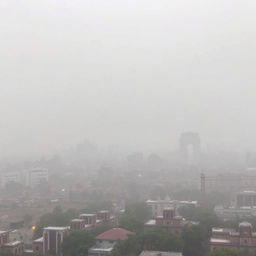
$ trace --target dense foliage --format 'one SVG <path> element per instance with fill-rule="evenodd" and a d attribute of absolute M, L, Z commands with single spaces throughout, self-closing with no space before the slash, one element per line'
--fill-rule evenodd
<path fill-rule="evenodd" d="M 153 230 L 132 235 L 125 241 L 119 242 L 115 248 L 114 252 L 114 256 L 126 256 L 139 255 L 142 250 L 144 249 L 156 251 L 182 251 L 183 246 L 182 241 L 180 237 L 167 231 L 159 229 L 155 229 L 157 230 Z"/>
<path fill-rule="evenodd" d="M 84 256 L 88 255 L 88 249 L 94 245 L 95 243 L 95 237 L 101 233 L 105 232 L 106 231 L 112 227 L 105 225 L 104 225 L 91 230 L 90 230 L 73 231 L 69 236 L 65 237 L 62 245 L 63 255 L 66 256 Z"/>
<path fill-rule="evenodd" d="M 42 236 L 43 228 L 49 226 L 65 226 L 69 225 L 71 219 L 77 216 L 78 212 L 77 211 L 72 209 L 65 211 L 64 212 L 60 206 L 56 206 L 54 210 L 50 213 L 44 214 L 40 219 L 36 226 L 37 227 L 34 233 L 34 238 L 38 238 Z"/>
<path fill-rule="evenodd" d="M 76 231 L 74 232 L 73 232 L 68 236 L 64 239 L 62 247 L 64 256 L 72 256 L 87 255 L 88 253 L 88 249 L 94 245 L 95 241 L 94 237 L 90 232 L 84 231 Z"/>
<path fill-rule="evenodd" d="M 134 203 L 128 203 L 126 206 L 125 213 L 121 216 L 120 217 L 119 222 L 119 226 L 126 229 L 137 233 L 142 231 L 144 227 L 144 222 L 149 218 L 150 214 L 150 212 L 147 206 L 144 202 L 138 202 Z"/>
<path fill-rule="evenodd" d="M 192 221 L 198 222 L 198 224 L 185 227 L 180 235 L 173 234 L 164 230 L 159 229 L 149 230 L 144 230 L 144 222 L 150 218 L 150 213 L 145 203 L 139 202 L 131 202 L 126 205 L 126 212 L 119 217 L 119 227 L 127 229 L 133 232 L 126 241 L 122 241 L 118 242 L 113 254 L 116 256 L 135 256 L 139 255 L 141 251 L 145 249 L 149 250 L 170 251 L 182 251 L 184 256 L 256 256 L 255 254 L 245 251 L 241 252 L 232 250 L 217 250 L 213 252 L 209 252 L 209 241 L 212 227 L 229 227 L 236 228 L 241 220 L 237 220 L 225 222 L 219 219 L 214 213 L 213 209 L 209 207 L 183 207 L 179 209 L 179 214 Z M 111 228 L 110 226 L 102 226 L 89 231 L 78 231 L 72 232 L 69 236 L 64 239 L 63 246 L 63 256 L 84 256 L 88 255 L 88 249 L 94 245 L 96 236 L 101 233 Z M 63 211 L 60 207 L 56 207 L 52 213 L 43 215 L 38 223 L 38 227 L 35 233 L 35 237 L 39 237 L 42 233 L 42 227 L 54 225 L 55 226 L 64 226 L 69 224 L 70 219 L 76 217 L 79 213 L 73 210 Z M 102 208 L 102 203 L 96 204 L 85 210 L 85 212 L 92 212 Z M 256 218 L 249 219 L 256 227 Z M 107 208 L 111 206 L 110 201 L 103 204 Z"/>

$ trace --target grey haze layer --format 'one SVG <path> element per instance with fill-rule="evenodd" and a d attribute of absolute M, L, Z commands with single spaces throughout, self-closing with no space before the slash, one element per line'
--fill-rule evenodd
<path fill-rule="evenodd" d="M 208 150 L 219 148 L 250 150 L 255 149 L 256 143 L 255 126 L 256 122 L 255 107 L 255 71 L 256 39 L 255 20 L 256 3 L 252 0 L 194 0 L 128 0 L 68 0 L 0 0 L 0 121 L 0 152 L 2 156 L 52 153 L 74 144 L 86 137 L 104 145 L 120 145 L 135 149 L 175 149 L 178 144 L 178 137 L 181 132 L 188 130 L 199 132 Z"/>

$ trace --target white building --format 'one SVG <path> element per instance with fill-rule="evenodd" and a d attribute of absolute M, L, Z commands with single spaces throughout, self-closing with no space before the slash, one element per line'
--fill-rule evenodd
<path fill-rule="evenodd" d="M 196 207 L 198 206 L 198 202 L 196 201 L 186 201 L 172 200 L 168 197 L 163 200 L 147 200 L 146 203 L 148 207 L 149 207 L 151 211 L 152 217 L 162 216 L 163 214 L 163 210 L 167 208 L 172 208 L 177 209 L 183 206 L 189 206 Z"/>
<path fill-rule="evenodd" d="M 27 171 L 27 180 L 26 185 L 32 188 L 33 188 L 37 186 L 42 182 L 48 182 L 49 178 L 49 176 L 48 169 L 39 168 L 35 168 Z"/>

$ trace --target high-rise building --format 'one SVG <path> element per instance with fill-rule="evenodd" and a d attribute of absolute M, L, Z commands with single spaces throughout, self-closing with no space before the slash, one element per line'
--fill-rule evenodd
<path fill-rule="evenodd" d="M 2 172 L 1 179 L 1 186 L 4 187 L 9 183 L 20 183 L 21 181 L 21 173 L 19 172 L 4 172 L 3 174 Z"/>
<path fill-rule="evenodd" d="M 33 188 L 39 185 L 43 182 L 48 182 L 49 178 L 48 169 L 39 168 L 35 168 L 27 171 L 27 182 L 26 182 L 29 187 Z"/>

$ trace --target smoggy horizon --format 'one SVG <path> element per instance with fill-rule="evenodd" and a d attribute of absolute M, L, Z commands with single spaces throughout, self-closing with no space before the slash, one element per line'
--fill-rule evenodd
<path fill-rule="evenodd" d="M 161 0 L 121 1 L 115 0 L 73 1 L 5 0 L 0 2 L 1 39 L 0 44 L 0 106 L 1 121 L 0 130 L 0 157 L 54 154 L 78 144 L 85 138 L 103 147 L 112 145 L 132 151 L 157 151 L 177 150 L 179 135 L 185 131 L 199 132 L 204 150 L 256 151 L 255 84 L 255 45 L 256 33 L 254 28 L 256 3 L 252 1 L 217 0 L 173 1 Z"/>

